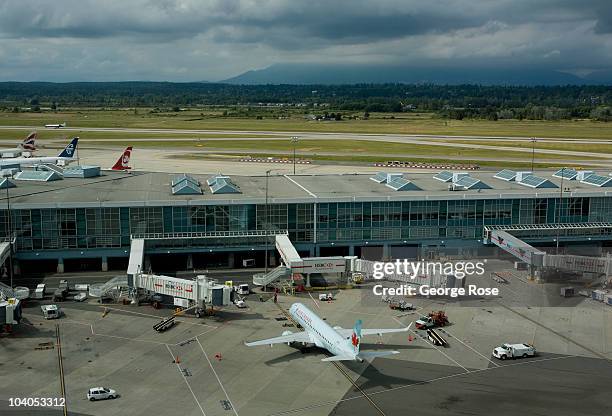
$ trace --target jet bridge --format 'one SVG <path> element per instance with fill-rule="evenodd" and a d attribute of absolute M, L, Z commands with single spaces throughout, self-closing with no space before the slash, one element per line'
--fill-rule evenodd
<path fill-rule="evenodd" d="M 195 306 L 203 309 L 205 305 L 220 306 L 228 306 L 231 302 L 231 294 L 232 288 L 228 286 L 219 284 L 214 280 L 207 279 L 207 276 L 199 275 L 193 280 L 182 279 L 168 276 L 160 275 L 138 273 L 134 275 L 132 287 L 137 290 L 149 292 L 186 300 L 189 307 Z"/>
<path fill-rule="evenodd" d="M 488 226 L 484 227 L 483 244 L 494 244 L 532 267 L 532 273 L 534 267 L 543 267 L 561 269 L 570 271 L 612 275 L 612 257 L 596 257 L 586 256 L 549 254 L 532 246 L 510 233 L 522 233 L 532 230 L 539 234 L 543 232 L 555 231 L 556 234 L 561 235 L 561 231 L 566 235 L 572 235 L 578 230 L 584 230 L 588 236 L 593 232 L 608 232 L 612 227 L 609 223 L 597 223 L 593 224 L 558 224 L 559 230 L 555 230 L 550 224 L 545 227 L 538 225 L 530 226 L 526 225 L 518 226 Z"/>
<path fill-rule="evenodd" d="M 487 235 L 486 243 L 491 243 L 496 245 L 502 249 L 518 258 L 529 265 L 540 267 L 544 265 L 544 258 L 546 253 L 536 248 L 513 236 L 507 232 L 502 230 L 491 230 Z"/>

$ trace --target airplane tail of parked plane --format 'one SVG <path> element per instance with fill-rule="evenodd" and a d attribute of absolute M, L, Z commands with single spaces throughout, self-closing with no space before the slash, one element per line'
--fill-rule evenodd
<path fill-rule="evenodd" d="M 79 137 L 74 137 L 71 141 L 63 150 L 58 156 L 58 157 L 69 158 L 74 158 L 77 148 Z"/>
<path fill-rule="evenodd" d="M 131 155 L 132 150 L 132 146 L 128 146 L 124 151 L 122 155 L 117 161 L 111 169 L 114 170 L 128 170 L 132 168 L 129 166 L 129 162 Z"/>
<path fill-rule="evenodd" d="M 353 329 L 353 331 L 351 337 L 349 341 L 352 347 L 355 354 L 359 354 L 359 350 L 362 333 L 361 334 L 362 324 L 362 320 L 358 319 L 355 323 Z"/>
<path fill-rule="evenodd" d="M 36 146 L 37 132 L 34 131 L 29 134 L 23 141 L 20 146 L 21 146 L 21 148 L 25 150 L 32 151 L 36 150 Z"/>

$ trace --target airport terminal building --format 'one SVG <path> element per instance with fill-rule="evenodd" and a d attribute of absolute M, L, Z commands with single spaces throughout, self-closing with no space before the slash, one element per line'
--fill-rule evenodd
<path fill-rule="evenodd" d="M 445 171 L 434 173 L 396 173 L 328 175 L 209 176 L 143 172 L 124 173 L 79 166 L 62 171 L 24 171 L 25 175 L 3 180 L 1 196 L 5 205 L 0 213 L 0 232 L 5 236 L 14 235 L 16 267 L 49 270 L 56 267 L 61 271 L 126 269 L 132 237 L 147 238 L 146 252 L 154 270 L 169 268 L 239 267 L 244 259 L 251 259 L 262 265 L 266 248 L 274 255 L 274 234 L 285 232 L 300 253 L 309 256 L 355 255 L 372 259 L 393 258 L 407 252 L 416 257 L 441 249 L 472 252 L 483 246 L 483 233 L 486 227 L 513 228 L 524 241 L 547 244 L 570 241 L 606 247 L 612 239 L 612 178 L 608 173 L 579 172 L 569 169 L 532 173 L 511 171 L 456 173 Z M 553 224 L 566 224 L 561 231 Z"/>

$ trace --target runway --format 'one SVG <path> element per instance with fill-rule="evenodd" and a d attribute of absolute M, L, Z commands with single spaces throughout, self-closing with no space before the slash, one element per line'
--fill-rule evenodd
<path fill-rule="evenodd" d="M 492 136 L 465 136 L 346 133 L 287 131 L 221 130 L 202 130 L 86 127 L 67 127 L 56 131 L 61 132 L 79 132 L 81 139 L 81 161 L 104 166 L 114 163 L 115 155 L 106 157 L 109 152 L 105 148 L 119 148 L 133 143 L 136 149 L 134 161 L 161 171 L 176 170 L 178 158 L 184 171 L 195 173 L 206 173 L 222 171 L 230 173 L 247 171 L 253 175 L 277 168 L 282 172 L 293 172 L 292 168 L 279 167 L 277 163 L 256 165 L 225 160 L 211 160 L 212 157 L 228 154 L 258 155 L 283 154 L 290 156 L 293 152 L 288 150 L 249 148 L 248 142 L 262 140 L 262 136 L 268 136 L 265 140 L 288 140 L 294 135 L 303 140 L 381 141 L 381 151 L 373 156 L 380 156 L 381 161 L 400 158 L 424 161 L 435 159 L 444 159 L 444 154 L 424 155 L 385 153 L 383 143 L 397 143 L 428 146 L 442 146 L 441 150 L 450 148 L 489 151 L 494 155 L 502 152 L 502 156 L 473 156 L 449 155 L 454 160 L 497 162 L 502 166 L 506 162 L 523 162 L 532 155 L 533 150 L 527 147 L 513 147 L 511 143 L 530 142 L 532 138 L 524 137 Z M 535 150 L 535 163 L 552 163 L 571 166 L 578 164 L 588 166 L 609 168 L 612 164 L 612 153 L 539 148 Z M 244 149 L 227 150 L 216 148 L 208 150 L 193 150 L 179 146 L 172 148 L 166 143 L 158 149 L 152 148 L 138 149 L 137 142 L 177 142 L 194 141 L 198 134 L 216 135 L 221 137 L 202 139 L 205 147 L 216 140 L 228 140 L 245 142 Z M 132 135 L 160 134 L 185 135 L 185 139 L 174 137 L 131 137 L 127 139 L 113 137 L 106 139 L 87 139 L 86 132 L 126 133 Z M 347 165 L 334 166 L 319 162 L 319 164 L 300 168 L 301 173 L 347 173 Z M 538 142 L 611 145 L 612 140 L 602 140 L 567 138 L 538 138 Z M 509 144 L 502 146 L 495 146 L 478 143 L 457 143 L 457 141 L 473 141 L 490 140 Z M 355 164 L 350 171 L 361 172 L 372 172 L 380 169 L 374 167 Z M 314 152 L 320 156 L 350 156 L 349 152 Z M 3 130 L 32 130 L 32 126 L 0 126 Z M 63 139 L 44 140 L 48 147 L 61 147 Z M 313 152 L 297 150 L 296 154 L 305 158 L 312 157 Z M 185 155 L 201 155 L 203 160 L 185 158 Z M 503 156 L 504 152 L 511 152 L 515 155 L 525 154 L 525 156 Z M 7 145 L 15 145 L 9 141 L 2 141 Z M 251 134 L 259 137 L 243 137 Z M 233 135 L 241 137 L 228 139 Z M 549 154 L 557 159 L 547 158 Z"/>

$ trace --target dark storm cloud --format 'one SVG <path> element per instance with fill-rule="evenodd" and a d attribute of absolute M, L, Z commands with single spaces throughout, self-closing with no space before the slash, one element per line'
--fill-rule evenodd
<path fill-rule="evenodd" d="M 221 79 L 245 70 L 282 62 L 418 62 L 424 65 L 462 62 L 476 66 L 489 66 L 526 63 L 571 71 L 608 68 L 612 65 L 612 8 L 609 0 L 337 0 L 122 0 L 97 1 L 93 0 L 0 0 L 0 77 L 47 79 L 48 77 L 101 79 L 133 77 L 178 80 Z M 56 70 L 64 62 L 70 62 L 71 66 Z"/>

